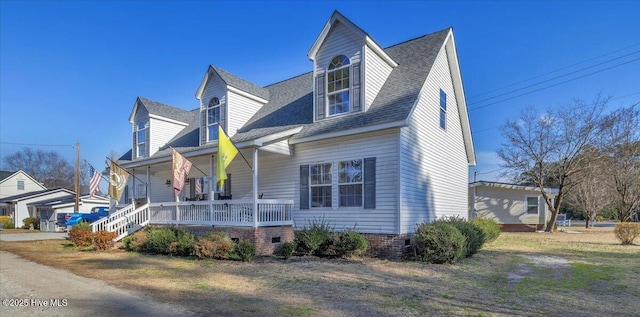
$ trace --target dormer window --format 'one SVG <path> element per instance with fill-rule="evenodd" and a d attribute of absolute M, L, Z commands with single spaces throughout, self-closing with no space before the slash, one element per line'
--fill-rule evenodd
<path fill-rule="evenodd" d="M 135 134 L 136 138 L 136 142 L 137 157 L 144 157 L 148 155 L 147 151 L 148 133 L 148 121 L 144 120 L 138 122 L 136 126 L 136 132 Z"/>
<path fill-rule="evenodd" d="M 349 59 L 343 55 L 335 56 L 329 65 L 327 73 L 327 87 L 328 109 L 328 113 L 330 116 L 350 112 L 350 66 L 349 68 L 350 63 Z"/>
<path fill-rule="evenodd" d="M 208 142 L 213 141 L 218 139 L 218 127 L 220 120 L 221 107 L 219 98 L 213 97 L 210 101 L 207 108 L 207 129 L 208 133 L 207 140 Z"/>

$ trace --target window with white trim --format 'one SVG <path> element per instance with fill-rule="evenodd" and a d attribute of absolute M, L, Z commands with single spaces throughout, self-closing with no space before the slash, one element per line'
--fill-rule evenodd
<path fill-rule="evenodd" d="M 445 92 L 441 89 L 440 90 L 440 126 L 442 129 L 446 129 L 446 114 L 447 106 L 446 102 L 447 96 Z"/>
<path fill-rule="evenodd" d="M 144 120 L 137 122 L 136 129 L 136 139 L 137 157 L 143 157 L 147 156 L 146 150 L 147 146 L 146 145 L 148 129 L 148 121 Z"/>
<path fill-rule="evenodd" d="M 221 107 L 219 98 L 213 97 L 210 101 L 207 108 L 207 120 L 206 124 L 208 133 L 207 134 L 207 141 L 214 141 L 218 139 L 218 126 L 220 122 Z"/>
<path fill-rule="evenodd" d="M 538 214 L 538 206 L 539 200 L 537 196 L 530 196 L 526 197 L 526 213 L 529 214 Z"/>
<path fill-rule="evenodd" d="M 362 207 L 363 203 L 363 159 L 355 159 L 357 160 L 341 161 L 338 164 L 339 201 L 339 206 L 344 207 Z"/>
<path fill-rule="evenodd" d="M 316 164 L 310 165 L 309 173 L 310 175 L 311 203 L 311 207 L 332 207 L 332 163 L 323 163 L 321 164 Z"/>
<path fill-rule="evenodd" d="M 17 190 L 25 190 L 25 184 L 24 180 L 17 180 Z"/>
<path fill-rule="evenodd" d="M 327 88 L 328 110 L 329 116 L 350 112 L 350 61 L 345 55 L 339 55 L 332 59 L 329 65 L 327 73 Z"/>

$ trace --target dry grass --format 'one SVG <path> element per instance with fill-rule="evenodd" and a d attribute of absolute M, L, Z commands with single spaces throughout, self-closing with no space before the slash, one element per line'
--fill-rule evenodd
<path fill-rule="evenodd" d="M 640 295 L 640 245 L 624 246 L 618 244 L 611 229 L 590 229 L 587 233 L 577 234 L 505 233 L 474 256 L 458 265 L 430 265 L 408 262 L 392 262 L 373 259 L 355 260 L 328 260 L 311 257 L 295 257 L 287 261 L 273 258 L 262 258 L 250 263 L 209 260 L 200 261 L 189 259 L 135 254 L 117 250 L 106 252 L 79 251 L 66 241 L 57 240 L 30 242 L 0 242 L 0 249 L 12 252 L 36 262 L 71 271 L 82 276 L 100 279 L 115 286 L 138 291 L 164 302 L 180 305 L 202 315 L 241 316 L 382 316 L 391 315 L 414 316 L 454 315 L 473 316 L 557 316 L 568 315 L 591 316 L 615 315 L 620 316 L 640 316 L 636 302 Z"/>

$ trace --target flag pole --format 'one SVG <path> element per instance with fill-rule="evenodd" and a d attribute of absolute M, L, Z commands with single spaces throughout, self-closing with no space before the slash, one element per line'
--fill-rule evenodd
<path fill-rule="evenodd" d="M 198 170 L 202 175 L 203 173 L 203 176 L 209 176 L 201 170 L 194 164 L 191 166 Z M 182 155 L 181 153 L 171 146 L 169 145 L 167 145 L 168 147 Z"/>
<path fill-rule="evenodd" d="M 231 136 L 230 138 L 225 130 L 224 132 L 224 128 L 220 127 L 225 134 L 229 140 L 230 144 L 231 143 L 241 156 L 252 171 L 253 171 L 253 168 L 246 158 L 244 156 L 241 151 L 237 147 L 233 141 L 231 141 Z"/>
<path fill-rule="evenodd" d="M 122 169 L 134 178 L 143 183 L 146 185 L 147 185 L 147 183 L 142 181 L 142 180 L 138 178 L 133 174 L 123 167 L 118 164 L 110 158 L 109 157 L 105 157 L 114 164 Z"/>
<path fill-rule="evenodd" d="M 98 174 L 102 177 L 101 178 L 108 182 L 110 181 L 110 179 L 101 173 Z M 97 171 L 99 171 L 94 167 L 85 159 L 82 160 L 86 162 L 84 163 L 86 163 L 92 168 Z"/>

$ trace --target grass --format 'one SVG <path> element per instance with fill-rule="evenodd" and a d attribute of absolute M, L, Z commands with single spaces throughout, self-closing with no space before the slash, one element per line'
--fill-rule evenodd
<path fill-rule="evenodd" d="M 272 257 L 263 257 L 249 263 L 181 258 L 130 253 L 119 250 L 104 252 L 83 251 L 69 245 L 69 241 L 57 240 L 26 242 L 0 242 L 0 250 L 12 252 L 36 262 L 71 271 L 82 276 L 100 279 L 112 285 L 139 292 L 163 302 L 171 303 L 203 315 L 264 316 L 386 316 L 391 315 L 414 316 L 436 315 L 459 316 L 555 316 L 569 315 L 590 316 L 616 315 L 621 316 L 640 316 L 636 301 L 640 294 L 640 245 L 625 246 L 619 245 L 610 228 L 594 228 L 579 234 L 503 233 L 499 239 L 487 245 L 479 253 L 457 265 L 432 265 L 413 262 L 395 262 L 372 259 L 352 260 L 293 257 L 286 261 Z"/>

